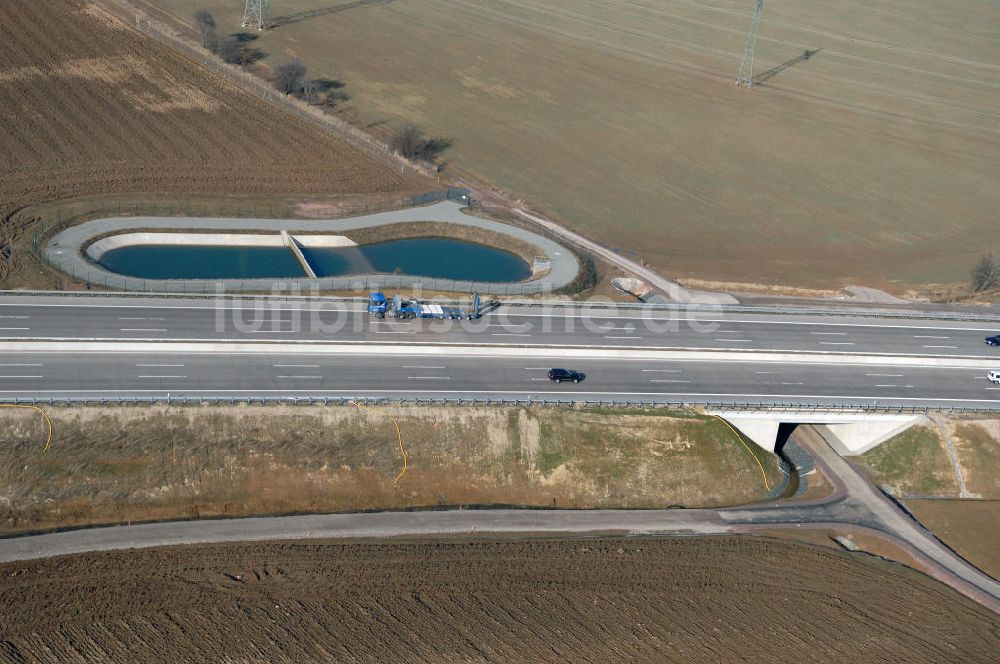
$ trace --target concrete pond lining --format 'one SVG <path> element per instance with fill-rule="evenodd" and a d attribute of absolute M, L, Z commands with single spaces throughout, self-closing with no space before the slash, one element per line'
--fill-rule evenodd
<path fill-rule="evenodd" d="M 199 292 L 220 289 L 227 291 L 271 291 L 275 289 L 316 288 L 324 290 L 352 290 L 386 288 L 421 288 L 434 291 L 477 292 L 492 294 L 527 294 L 551 292 L 566 287 L 576 278 L 581 266 L 573 252 L 554 241 L 536 233 L 496 221 L 467 215 L 458 203 L 447 201 L 433 205 L 333 220 L 302 220 L 173 217 L 134 217 L 102 218 L 75 225 L 60 231 L 44 245 L 44 256 L 52 265 L 75 278 L 103 287 L 134 291 Z M 139 244 L 188 244 L 192 245 L 275 246 L 325 247 L 356 246 L 348 237 L 349 231 L 391 224 L 433 222 L 467 226 L 509 236 L 538 248 L 550 267 L 542 276 L 515 283 L 465 281 L 417 276 L 375 274 L 312 278 L 257 279 L 177 280 L 144 279 L 111 272 L 96 263 L 105 252 L 118 247 Z"/>

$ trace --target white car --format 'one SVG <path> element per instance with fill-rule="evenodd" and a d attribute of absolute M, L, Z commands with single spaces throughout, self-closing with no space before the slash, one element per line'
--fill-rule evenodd
<path fill-rule="evenodd" d="M 995 370 L 987 372 L 987 379 L 991 382 L 1000 384 L 1000 370 Z"/>

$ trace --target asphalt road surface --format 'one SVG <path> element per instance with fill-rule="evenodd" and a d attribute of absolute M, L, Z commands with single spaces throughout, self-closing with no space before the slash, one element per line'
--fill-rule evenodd
<path fill-rule="evenodd" d="M 143 344 L 144 352 L 132 352 L 126 343 L 85 344 L 89 350 L 32 352 L 0 350 L 0 397 L 25 397 L 155 395 L 233 397 L 258 396 L 288 396 L 523 399 L 745 402 L 846 404 L 920 404 L 942 407 L 953 405 L 1000 406 L 1000 387 L 985 380 L 985 369 L 867 364 L 812 364 L 794 361 L 757 361 L 735 358 L 704 360 L 640 358 L 569 358 L 557 349 L 541 349 L 540 356 L 523 356 L 524 350 L 473 349 L 493 356 L 464 356 L 462 348 L 391 347 L 394 352 L 385 354 L 382 347 L 321 346 L 312 349 L 286 345 L 222 346 L 247 351 L 230 352 L 188 344 Z M 583 382 L 554 384 L 547 379 L 548 368 L 567 365 L 584 373 Z"/>
<path fill-rule="evenodd" d="M 977 357 L 1000 361 L 1000 348 L 990 349 L 982 342 L 985 336 L 1000 333 L 1000 324 L 835 316 L 788 316 L 597 309 L 589 311 L 536 307 L 501 307 L 477 321 L 371 320 L 362 305 L 340 301 L 289 303 L 254 302 L 242 304 L 229 301 L 14 296 L 0 298 L 0 339 L 30 339 L 290 341 L 389 343 L 449 343 L 524 346 L 759 350 L 819 353 L 875 353 L 918 356 Z"/>
<path fill-rule="evenodd" d="M 227 397 L 270 396 L 533 399 L 845 405 L 1000 406 L 1000 387 L 985 380 L 987 370 L 1000 367 L 1000 348 L 987 347 L 982 339 L 997 328 L 980 323 L 859 317 L 730 315 L 685 312 L 649 315 L 633 310 L 600 309 L 592 312 L 540 307 L 500 308 L 478 321 L 371 320 L 360 303 L 302 301 L 294 304 L 261 301 L 242 304 L 230 301 L 8 296 L 0 299 L 0 398 L 155 396 Z M 557 365 L 585 373 L 583 383 L 554 385 L 546 380 L 546 370 Z"/>

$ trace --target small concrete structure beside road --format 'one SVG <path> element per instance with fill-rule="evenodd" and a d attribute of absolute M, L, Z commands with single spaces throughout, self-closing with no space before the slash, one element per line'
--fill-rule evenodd
<path fill-rule="evenodd" d="M 712 410 L 707 413 L 723 418 L 764 450 L 775 452 L 779 430 L 782 424 L 805 424 L 822 425 L 834 435 L 827 438 L 836 451 L 843 456 L 861 455 L 926 418 L 919 414 L 902 414 L 800 411 L 740 411 Z"/>

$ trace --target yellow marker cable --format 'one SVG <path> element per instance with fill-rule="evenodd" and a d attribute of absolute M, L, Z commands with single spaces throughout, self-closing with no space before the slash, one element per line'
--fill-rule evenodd
<path fill-rule="evenodd" d="M 45 452 L 49 449 L 51 443 L 53 430 L 52 422 L 46 412 L 41 408 L 37 406 L 24 404 L 0 404 L 0 408 L 14 408 L 31 409 L 41 413 L 48 427 L 48 434 L 46 443 L 42 451 Z"/>
<path fill-rule="evenodd" d="M 408 456 L 404 448 L 401 432 L 400 428 L 396 419 L 384 411 L 351 401 L 351 403 L 356 406 L 373 412 L 380 413 L 392 421 L 397 433 L 399 447 L 403 460 L 403 467 L 399 474 L 393 480 L 394 487 L 402 477 L 406 474 L 408 466 Z"/>
<path fill-rule="evenodd" d="M 741 435 L 729 422 L 717 415 L 712 416 L 722 422 L 734 433 L 756 462 L 760 469 L 765 486 L 768 491 L 770 491 L 770 487 L 766 475 L 766 473 L 760 461 L 743 439 Z"/>

